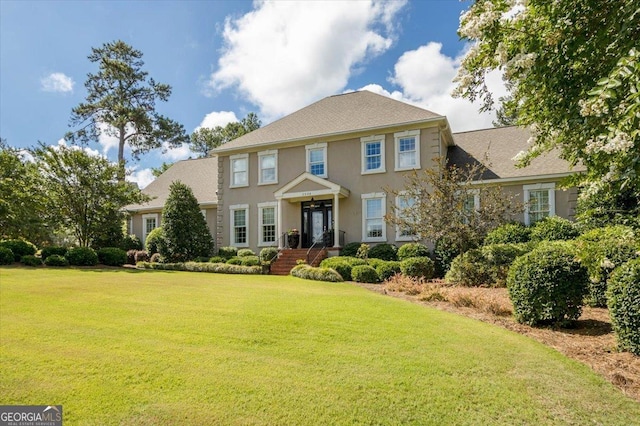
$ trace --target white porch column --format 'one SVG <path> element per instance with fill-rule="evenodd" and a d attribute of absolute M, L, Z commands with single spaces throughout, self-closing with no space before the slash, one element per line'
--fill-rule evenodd
<path fill-rule="evenodd" d="M 284 242 L 281 237 L 284 231 L 283 230 L 283 202 L 282 198 L 278 198 L 277 224 L 278 234 L 276 237 L 278 242 L 278 249 L 281 249 L 285 247 L 283 246 Z"/>
<path fill-rule="evenodd" d="M 335 208 L 333 213 L 334 227 L 334 247 L 339 247 L 340 239 L 339 213 L 339 193 L 335 192 L 334 195 L 334 204 Z"/>

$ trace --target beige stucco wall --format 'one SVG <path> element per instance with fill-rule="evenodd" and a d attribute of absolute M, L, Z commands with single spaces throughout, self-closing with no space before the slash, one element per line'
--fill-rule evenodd
<path fill-rule="evenodd" d="M 159 210 L 147 211 L 140 213 L 136 213 L 131 215 L 132 221 L 133 232 L 144 244 L 143 235 L 143 216 L 149 214 L 157 214 L 157 226 L 162 226 L 162 209 Z M 206 221 L 210 231 L 215 241 L 217 216 L 217 208 L 209 206 L 201 209 L 206 211 Z"/>

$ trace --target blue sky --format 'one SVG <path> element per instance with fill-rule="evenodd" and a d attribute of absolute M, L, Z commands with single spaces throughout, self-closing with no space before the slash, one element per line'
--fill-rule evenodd
<path fill-rule="evenodd" d="M 56 145 L 67 131 L 71 109 L 84 100 L 86 74 L 97 70 L 87 58 L 93 48 L 119 38 L 144 53 L 145 68 L 155 80 L 172 85 L 173 93 L 169 101 L 158 105 L 159 111 L 183 124 L 189 133 L 200 126 L 213 126 L 244 117 L 249 112 L 256 112 L 265 124 L 326 96 L 364 88 L 447 115 L 455 132 L 490 127 L 494 115 L 477 113 L 478 106 L 450 96 L 456 69 L 467 47 L 456 34 L 461 12 L 469 7 L 470 2 L 453 0 L 401 1 L 252 2 L 248 1 L 25 1 L 0 0 L 0 136 L 13 146 L 27 147 L 39 142 Z M 144 186 L 151 180 L 150 167 L 194 156 L 185 147 L 163 153 L 159 150 L 147 154 L 139 161 L 127 160 L 132 172 L 130 179 Z M 118 154 L 113 140 L 105 137 L 90 147 L 112 159 Z M 505 93 L 498 75 L 489 78 L 497 94 Z"/>

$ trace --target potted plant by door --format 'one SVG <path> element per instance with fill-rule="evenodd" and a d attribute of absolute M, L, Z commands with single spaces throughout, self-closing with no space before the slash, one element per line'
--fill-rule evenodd
<path fill-rule="evenodd" d="M 295 229 L 290 229 L 288 232 L 288 244 L 290 248 L 294 249 L 298 247 L 300 238 L 300 235 L 298 230 L 294 228 Z"/>

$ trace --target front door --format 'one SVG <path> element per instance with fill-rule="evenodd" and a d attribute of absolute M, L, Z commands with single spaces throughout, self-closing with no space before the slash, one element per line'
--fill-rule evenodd
<path fill-rule="evenodd" d="M 310 248 L 315 242 L 317 246 L 322 247 L 323 234 L 332 227 L 332 204 L 331 200 L 320 200 L 322 201 L 302 202 L 302 248 Z"/>

